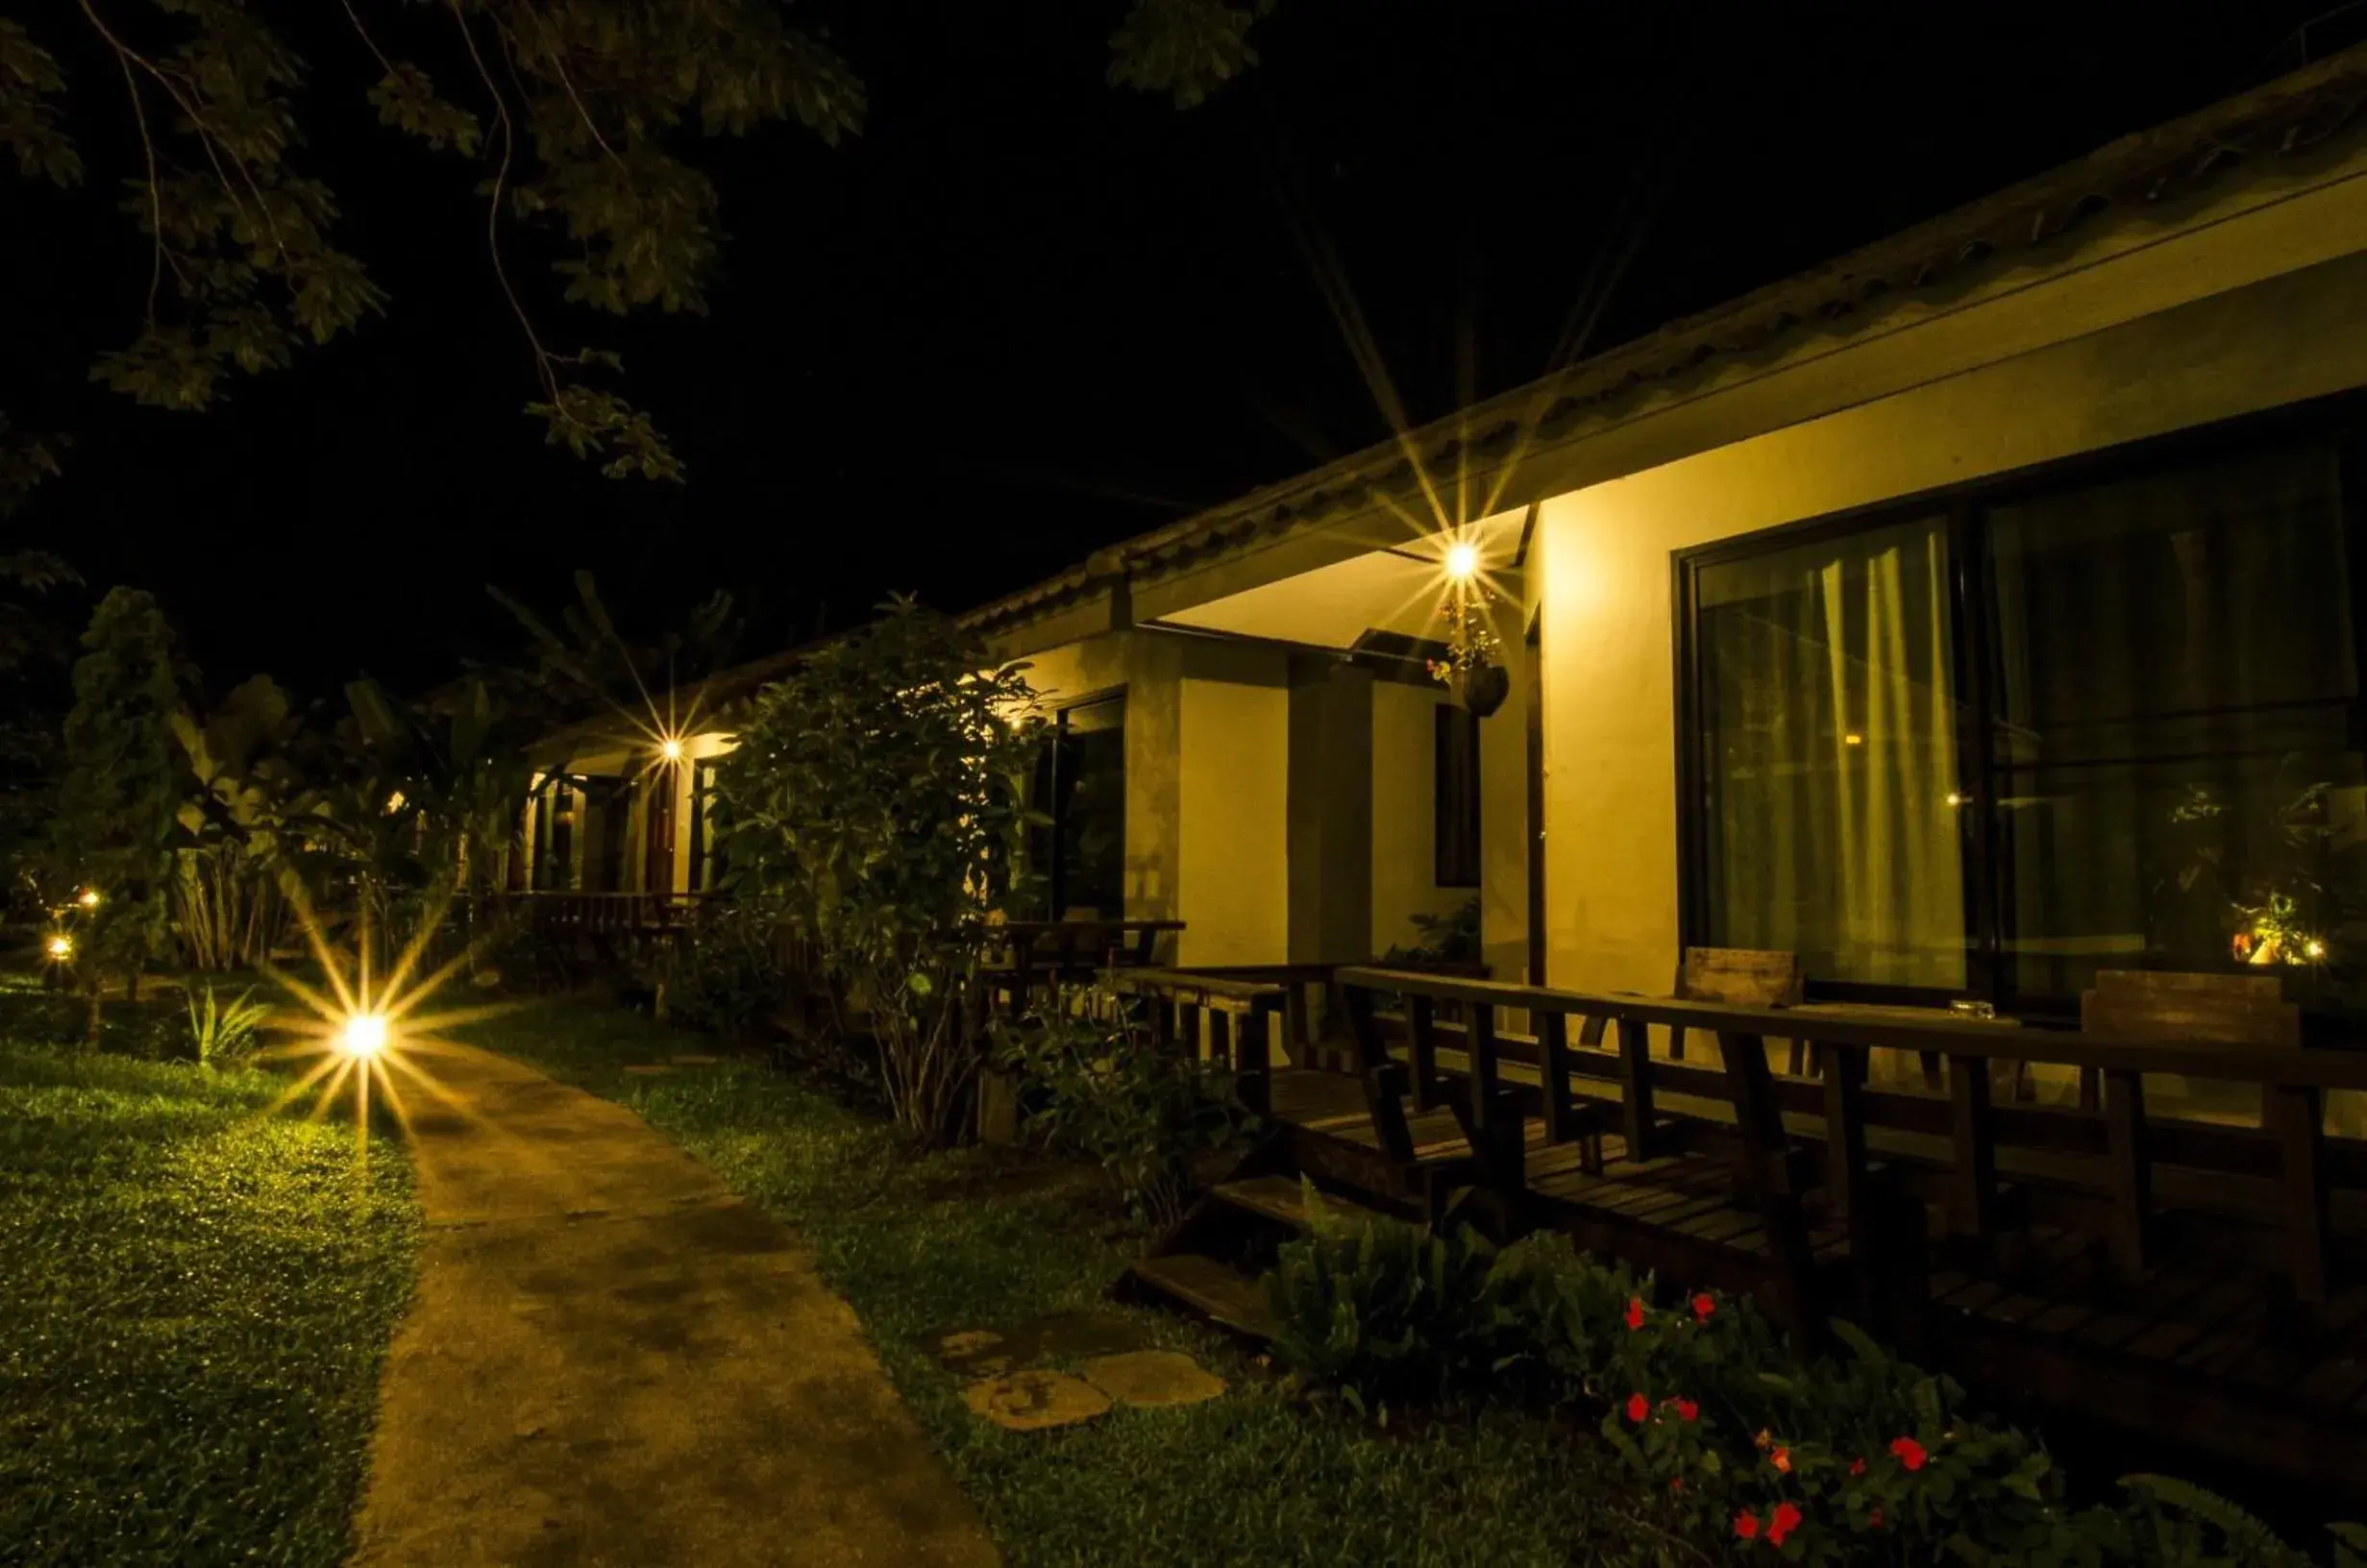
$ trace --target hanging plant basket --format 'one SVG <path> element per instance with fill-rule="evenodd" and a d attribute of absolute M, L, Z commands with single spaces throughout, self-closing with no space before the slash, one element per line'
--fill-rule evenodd
<path fill-rule="evenodd" d="M 1488 664 L 1458 672 L 1453 682 L 1453 692 L 1459 702 L 1478 719 L 1488 718 L 1499 709 L 1509 695 L 1510 679 L 1508 671 L 1500 665 Z"/>

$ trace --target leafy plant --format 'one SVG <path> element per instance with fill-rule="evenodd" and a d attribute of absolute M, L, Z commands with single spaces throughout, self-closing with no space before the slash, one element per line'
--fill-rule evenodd
<path fill-rule="evenodd" d="M 1477 963 L 1482 957 L 1481 902 L 1475 894 L 1444 914 L 1415 914 L 1410 918 L 1419 935 L 1413 944 L 1393 945 L 1380 960 L 1388 967 L 1418 969 Z"/>
<path fill-rule="evenodd" d="M 1086 1157 L 1100 1166 L 1118 1197 L 1139 1220 L 1159 1231 L 1174 1224 L 1196 1190 L 1201 1167 L 1212 1159 L 1245 1147 L 1255 1123 L 1238 1104 L 1230 1071 L 1179 1051 L 1161 1049 L 1108 994 L 1091 993 L 1075 1011 L 1039 1011 L 998 1030 L 997 1065 L 1021 1078 L 1027 1131 L 1045 1143 Z"/>
<path fill-rule="evenodd" d="M 271 1014 L 268 1003 L 252 1000 L 254 989 L 251 985 L 226 1006 L 219 1004 L 214 987 L 210 982 L 204 987 L 202 1007 L 193 993 L 187 999 L 191 1041 L 198 1061 L 205 1064 L 240 1058 L 251 1054 L 259 1041 L 261 1026 Z"/>
<path fill-rule="evenodd" d="M 850 1007 L 867 1015 L 885 1099 L 896 1121 L 916 1137 L 942 1145 L 962 1136 L 984 1034 L 979 971 L 992 916 L 1009 903 L 1030 815 L 1023 800 L 1041 720 L 1020 667 L 996 668 L 974 637 L 945 618 L 900 598 L 868 629 L 816 650 L 793 674 L 760 693 L 740 730 L 741 744 L 718 777 L 718 836 L 731 890 L 757 919 L 782 923 L 810 945 L 822 968 L 843 986 Z"/>

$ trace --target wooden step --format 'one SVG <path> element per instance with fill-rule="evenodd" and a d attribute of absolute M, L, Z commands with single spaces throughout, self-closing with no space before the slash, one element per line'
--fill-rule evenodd
<path fill-rule="evenodd" d="M 1261 1282 L 1243 1275 L 1215 1259 L 1193 1253 L 1177 1253 L 1142 1259 L 1131 1265 L 1128 1273 L 1144 1286 L 1189 1308 L 1217 1324 L 1261 1338 L 1272 1338 L 1273 1328 Z"/>
<path fill-rule="evenodd" d="M 1274 1174 L 1220 1184 L 1211 1190 L 1218 1201 L 1275 1221 L 1302 1232 L 1313 1229 L 1301 1179 L 1294 1175 Z M 1391 1217 L 1370 1207 L 1327 1191 L 1318 1191 L 1318 1199 L 1326 1213 L 1347 1222 Z"/>

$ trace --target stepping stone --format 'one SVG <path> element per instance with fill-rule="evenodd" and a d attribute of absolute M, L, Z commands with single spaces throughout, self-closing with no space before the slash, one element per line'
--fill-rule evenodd
<path fill-rule="evenodd" d="M 1137 1408 L 1151 1409 L 1193 1405 L 1215 1399 L 1226 1391 L 1225 1382 L 1203 1369 L 1191 1358 L 1178 1352 L 1148 1350 L 1107 1356 L 1085 1361 L 1082 1375 L 1116 1403 Z"/>
<path fill-rule="evenodd" d="M 1142 1327 L 1118 1315 L 1090 1311 L 1056 1312 L 1001 1331 L 967 1330 L 942 1335 L 925 1345 L 925 1352 L 949 1371 L 975 1377 L 998 1376 L 1014 1368 L 1051 1362 L 1071 1362 L 1146 1348 L 1148 1336 Z"/>
<path fill-rule="evenodd" d="M 1024 1371 L 974 1382 L 964 1390 L 964 1402 L 977 1414 L 1008 1432 L 1032 1432 L 1079 1424 L 1107 1413 L 1111 1400 L 1087 1381 L 1069 1374 L 1046 1371 Z"/>

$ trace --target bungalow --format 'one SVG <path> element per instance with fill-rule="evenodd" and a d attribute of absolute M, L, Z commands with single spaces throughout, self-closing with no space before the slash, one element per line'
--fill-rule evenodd
<path fill-rule="evenodd" d="M 2357 1008 L 2367 968 L 2367 754 L 2361 488 L 2367 429 L 2367 49 L 2355 49 L 1304 476 L 1122 544 L 965 617 L 1000 656 L 1027 661 L 1056 725 L 1040 777 L 1052 912 L 1184 921 L 1171 959 L 1186 967 L 1358 962 L 1476 902 L 1481 956 L 1494 976 L 1592 992 L 1665 992 L 1689 945 L 1795 953 L 1811 995 L 2068 1017 L 2099 969 L 2271 968 L 2317 1013 Z M 703 885 L 702 781 L 728 740 L 701 730 L 554 757 L 530 817 L 522 886 L 679 892 Z"/>

